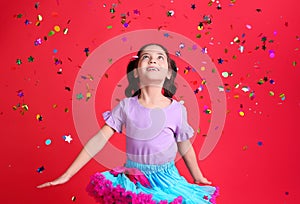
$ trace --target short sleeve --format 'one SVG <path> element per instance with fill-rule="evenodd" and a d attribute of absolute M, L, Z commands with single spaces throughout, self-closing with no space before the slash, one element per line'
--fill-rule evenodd
<path fill-rule="evenodd" d="M 180 103 L 181 110 L 181 114 L 178 115 L 181 115 L 181 119 L 180 119 L 178 124 L 176 128 L 175 135 L 175 139 L 177 142 L 181 142 L 189 139 L 194 136 L 194 131 L 192 127 L 189 124 L 187 118 L 187 111 L 183 104 L 182 106 Z"/>
<path fill-rule="evenodd" d="M 124 102 L 122 101 L 111 111 L 107 111 L 102 114 L 103 118 L 104 119 L 106 124 L 115 130 L 116 132 L 121 133 L 122 131 L 122 127 L 125 121 L 124 106 Z"/>

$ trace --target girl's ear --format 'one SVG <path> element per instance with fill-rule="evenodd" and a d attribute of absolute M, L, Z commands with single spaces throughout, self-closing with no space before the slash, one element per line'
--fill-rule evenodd
<path fill-rule="evenodd" d="M 170 80 L 172 76 L 172 69 L 169 69 L 167 75 L 167 77 L 166 78 Z"/>
<path fill-rule="evenodd" d="M 134 78 L 138 78 L 138 73 L 136 68 L 133 70 L 133 74 Z"/>

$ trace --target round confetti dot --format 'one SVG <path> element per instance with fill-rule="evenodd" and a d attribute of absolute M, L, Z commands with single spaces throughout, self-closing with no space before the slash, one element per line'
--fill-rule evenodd
<path fill-rule="evenodd" d="M 46 145 L 50 145 L 52 141 L 50 140 L 52 139 L 47 139 L 45 142 Z"/>
<path fill-rule="evenodd" d="M 243 147 L 242 149 L 244 150 L 244 151 L 248 149 L 248 146 L 246 145 L 244 146 Z"/>
<path fill-rule="evenodd" d="M 206 68 L 202 66 L 200 69 L 201 71 L 205 71 Z"/>
<path fill-rule="evenodd" d="M 243 117 L 244 117 L 245 113 L 244 112 L 240 110 L 239 113 L 240 116 Z"/>
<path fill-rule="evenodd" d="M 55 27 L 54 25 L 54 30 L 57 32 L 61 31 L 60 30 L 60 26 L 56 25 Z"/>
<path fill-rule="evenodd" d="M 222 76 L 225 78 L 227 78 L 229 75 L 229 73 L 227 72 L 222 72 Z"/>
<path fill-rule="evenodd" d="M 257 145 L 258 143 L 258 146 L 262 146 L 263 144 L 263 142 L 262 141 L 258 141 Z"/>
<path fill-rule="evenodd" d="M 274 58 L 275 56 L 275 52 L 272 50 L 269 51 L 269 56 L 270 58 Z"/>

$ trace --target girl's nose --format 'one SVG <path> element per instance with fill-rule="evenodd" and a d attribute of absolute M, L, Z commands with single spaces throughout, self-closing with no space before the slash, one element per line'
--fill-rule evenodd
<path fill-rule="evenodd" d="M 157 63 L 155 59 L 154 58 L 150 58 L 149 63 L 152 64 L 152 63 L 156 64 Z"/>

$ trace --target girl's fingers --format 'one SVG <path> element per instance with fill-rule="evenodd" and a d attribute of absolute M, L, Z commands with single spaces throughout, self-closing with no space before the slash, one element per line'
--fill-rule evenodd
<path fill-rule="evenodd" d="M 52 182 L 47 182 L 38 186 L 37 187 L 37 188 L 41 188 L 48 187 L 53 185 Z"/>

